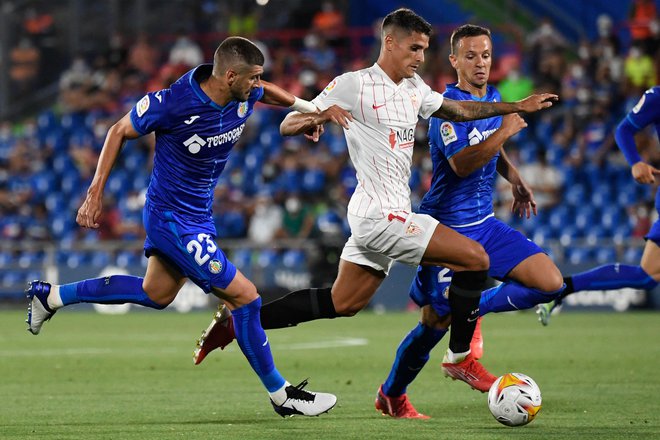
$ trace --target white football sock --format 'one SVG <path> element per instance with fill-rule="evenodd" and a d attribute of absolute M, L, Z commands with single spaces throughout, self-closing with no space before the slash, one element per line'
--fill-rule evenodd
<path fill-rule="evenodd" d="M 273 392 L 269 392 L 270 397 L 273 402 L 277 405 L 279 406 L 283 404 L 287 399 L 286 387 L 292 385 L 287 381 L 285 381 L 285 384 L 279 389 Z"/>
<path fill-rule="evenodd" d="M 448 348 L 446 355 L 448 362 L 454 363 L 458 363 L 462 361 L 467 357 L 470 352 L 470 350 L 469 350 L 465 352 L 457 353 L 453 353 L 450 348 L 449 350 Z"/>

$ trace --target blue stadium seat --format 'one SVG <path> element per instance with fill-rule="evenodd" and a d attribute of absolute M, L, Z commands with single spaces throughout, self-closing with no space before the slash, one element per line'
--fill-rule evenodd
<path fill-rule="evenodd" d="M 549 240 L 557 238 L 556 232 L 551 226 L 547 225 L 541 225 L 536 228 L 531 236 L 533 241 L 540 246 L 542 246 Z"/>
<path fill-rule="evenodd" d="M 319 194 L 324 190 L 326 177 L 322 169 L 315 168 L 313 169 L 308 169 L 304 172 L 303 177 L 302 187 L 304 192 L 310 194 Z"/>
<path fill-rule="evenodd" d="M 282 262 L 284 267 L 291 269 L 302 269 L 306 267 L 306 263 L 307 259 L 306 255 L 304 251 L 299 249 L 291 249 L 285 251 L 282 256 Z"/>
<path fill-rule="evenodd" d="M 610 205 L 603 208 L 600 217 L 600 222 L 603 227 L 611 231 L 617 227 L 622 221 L 626 221 L 625 218 L 626 217 L 622 212 L 622 208 L 616 205 Z"/>
<path fill-rule="evenodd" d="M 251 267 L 252 259 L 252 250 L 248 249 L 236 249 L 233 253 L 230 260 L 238 269 L 242 271 L 246 270 Z"/>
<path fill-rule="evenodd" d="M 595 210 L 592 206 L 588 205 L 584 205 L 577 209 L 574 221 L 574 225 L 581 231 L 588 233 L 591 226 L 594 225 L 596 217 L 595 214 Z"/>
<path fill-rule="evenodd" d="M 612 263 L 617 261 L 617 252 L 615 247 L 609 246 L 604 247 L 596 248 L 594 258 L 598 264 L 605 264 Z"/>
<path fill-rule="evenodd" d="M 565 226 L 573 223 L 573 210 L 569 206 L 565 205 L 559 205 L 551 211 L 548 217 L 547 224 L 552 228 L 559 233 Z"/>
<path fill-rule="evenodd" d="M 257 259 L 257 265 L 262 268 L 273 267 L 280 262 L 279 254 L 275 250 L 269 249 L 265 249 L 260 251 Z"/>
<path fill-rule="evenodd" d="M 572 186 L 568 188 L 564 196 L 564 201 L 572 206 L 582 206 L 587 195 L 587 191 L 585 185 L 580 183 L 577 183 Z"/>
<path fill-rule="evenodd" d="M 121 251 L 116 255 L 115 259 L 115 263 L 118 267 L 125 268 L 129 268 L 137 266 L 139 263 L 138 259 L 141 258 L 139 254 L 133 251 Z"/>
<path fill-rule="evenodd" d="M 589 262 L 592 258 L 592 251 L 590 248 L 574 247 L 570 247 L 566 249 L 565 254 L 566 259 L 572 264 L 581 264 Z"/>
<path fill-rule="evenodd" d="M 573 243 L 576 238 L 582 238 L 583 234 L 576 226 L 572 225 L 565 225 L 559 232 L 560 239 L 560 243 L 564 246 L 569 246 Z"/>
<path fill-rule="evenodd" d="M 111 260 L 111 257 L 109 253 L 104 251 L 97 251 L 92 253 L 90 263 L 95 267 L 101 269 L 109 265 Z"/>
<path fill-rule="evenodd" d="M 640 247 L 630 247 L 625 250 L 623 254 L 622 261 L 623 263 L 633 265 L 637 265 L 640 263 L 643 253 L 644 248 Z"/>

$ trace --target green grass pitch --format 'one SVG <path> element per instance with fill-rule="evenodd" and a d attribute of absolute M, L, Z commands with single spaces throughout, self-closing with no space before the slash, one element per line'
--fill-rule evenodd
<path fill-rule="evenodd" d="M 660 438 L 660 315 L 656 313 L 564 313 L 554 317 L 549 327 L 540 327 L 532 313 L 490 315 L 484 320 L 485 350 L 484 364 L 496 375 L 514 371 L 531 375 L 542 389 L 543 408 L 536 420 L 522 428 L 508 428 L 494 421 L 487 408 L 486 396 L 441 375 L 439 364 L 447 343 L 446 337 L 432 354 L 429 362 L 408 392 L 417 409 L 433 417 L 430 421 L 396 420 L 379 415 L 372 406 L 376 390 L 388 373 L 398 341 L 418 322 L 416 313 L 373 314 L 365 311 L 356 317 L 307 323 L 295 328 L 268 332 L 278 369 L 293 383 L 309 377 L 311 389 L 338 394 L 338 405 L 329 413 L 317 418 L 280 418 L 273 411 L 264 391 L 235 343 L 222 352 L 212 353 L 200 366 L 193 366 L 191 356 L 194 343 L 212 313 L 133 312 L 122 316 L 99 315 L 91 312 L 66 310 L 57 314 L 38 337 L 25 332 L 24 314 L 17 311 L 0 311 L 0 439 L 464 439 L 639 439 Z"/>

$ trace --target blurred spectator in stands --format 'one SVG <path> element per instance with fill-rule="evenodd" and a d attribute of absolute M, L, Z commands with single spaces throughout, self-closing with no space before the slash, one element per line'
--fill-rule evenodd
<path fill-rule="evenodd" d="M 647 89 L 655 85 L 656 81 L 655 68 L 654 61 L 651 56 L 645 53 L 638 42 L 630 47 L 628 54 L 624 62 L 624 90 L 626 95 L 631 96 L 639 96 Z"/>
<path fill-rule="evenodd" d="M 35 86 L 37 83 L 41 57 L 41 53 L 38 47 L 35 46 L 29 38 L 24 37 L 19 40 L 17 45 L 11 49 L 9 56 L 10 60 L 9 76 L 11 81 L 11 95 L 16 98 L 23 97 L 29 93 L 34 91 Z"/>
<path fill-rule="evenodd" d="M 168 58 L 168 62 L 173 65 L 182 65 L 188 67 L 188 69 L 195 67 L 204 62 L 204 55 L 200 46 L 187 35 L 181 31 L 177 34 L 176 40 L 170 49 Z"/>
<path fill-rule="evenodd" d="M 8 158 L 6 184 L 7 194 L 0 202 L 3 206 L 2 209 L 5 213 L 14 214 L 18 213 L 20 208 L 29 204 L 32 198 L 33 193 L 32 182 L 32 166 L 39 167 L 39 152 L 31 148 L 28 140 L 22 138 L 17 140 Z"/>
<path fill-rule="evenodd" d="M 638 47 L 647 54 L 653 54 L 657 48 L 652 46 L 653 38 L 653 26 L 657 27 L 658 15 L 654 0 L 633 0 L 630 7 L 628 24 L 633 45 Z"/>
<path fill-rule="evenodd" d="M 343 14 L 337 7 L 333 1 L 326 0 L 322 2 L 320 10 L 312 17 L 312 29 L 317 32 L 320 36 L 326 40 L 331 47 L 338 47 L 344 45 L 342 40 L 345 30 L 345 19 Z"/>
<path fill-rule="evenodd" d="M 282 219 L 282 224 L 275 234 L 275 238 L 309 238 L 313 231 L 315 220 L 314 214 L 310 206 L 302 200 L 297 195 L 293 194 L 285 200 L 284 207 L 285 207 Z"/>
<path fill-rule="evenodd" d="M 596 20 L 598 36 L 594 44 L 594 50 L 598 50 L 602 51 L 606 48 L 610 49 L 613 55 L 619 54 L 621 50 L 621 44 L 620 39 L 614 29 L 612 20 L 610 16 L 606 14 L 600 14 Z"/>
<path fill-rule="evenodd" d="M 110 68 L 117 69 L 121 72 L 126 68 L 128 53 L 124 36 L 119 32 L 114 32 L 109 40 L 109 45 L 105 56 Z"/>
<path fill-rule="evenodd" d="M 337 58 L 335 51 L 328 46 L 324 37 L 316 33 L 313 32 L 306 35 L 303 41 L 304 48 L 301 54 L 301 61 L 304 66 L 313 70 L 316 72 L 327 72 L 334 76 Z"/>
<path fill-rule="evenodd" d="M 59 87 L 61 104 L 63 105 L 65 112 L 70 112 L 79 111 L 87 108 L 87 92 L 90 86 L 91 69 L 83 56 L 77 54 L 74 58 L 69 68 L 62 73 L 59 80 Z"/>
<path fill-rule="evenodd" d="M 31 213 L 30 217 L 24 226 L 24 238 L 28 240 L 45 241 L 51 240 L 52 238 L 48 221 L 48 212 L 44 203 L 37 203 L 30 211 Z"/>
<path fill-rule="evenodd" d="M 92 143 L 94 137 L 77 137 L 70 142 L 69 151 L 69 155 L 71 158 L 81 179 L 85 182 L 91 181 L 95 171 L 99 153 Z"/>
<path fill-rule="evenodd" d="M 544 18 L 537 30 L 533 31 L 526 39 L 530 51 L 533 76 L 538 79 L 537 91 L 558 91 L 565 68 L 565 52 L 569 45 L 566 39 L 554 26 L 550 19 Z"/>
<path fill-rule="evenodd" d="M 653 223 L 650 213 L 654 212 L 653 205 L 650 201 L 643 201 L 631 206 L 627 207 L 628 216 L 630 222 L 633 226 L 631 236 L 637 238 L 644 238 L 648 233 Z"/>
<path fill-rule="evenodd" d="M 124 76 L 118 98 L 119 104 L 119 113 L 127 113 L 144 95 L 144 85 L 140 73 L 136 71 L 130 71 Z"/>
<path fill-rule="evenodd" d="M 109 196 L 105 196 L 103 203 L 103 212 L 98 221 L 99 227 L 96 231 L 100 240 L 118 240 L 126 238 L 126 234 L 135 236 L 139 236 L 143 234 L 143 229 L 137 223 L 130 221 L 125 221 L 122 217 L 121 212 L 117 206 L 115 199 Z"/>
<path fill-rule="evenodd" d="M 600 167 L 608 160 L 608 154 L 614 150 L 615 145 L 613 133 L 614 130 L 612 117 L 607 112 L 603 105 L 596 104 L 591 108 L 592 112 L 586 123 L 578 124 L 578 130 L 576 134 L 576 144 L 568 159 L 568 163 L 576 167 L 580 167 L 586 163 L 590 163 Z"/>
<path fill-rule="evenodd" d="M 545 149 L 541 148 L 538 153 L 536 162 L 519 164 L 518 168 L 521 176 L 533 191 L 536 202 L 539 209 L 548 209 L 557 205 L 561 200 L 561 193 L 563 185 L 563 175 L 558 169 L 548 163 Z M 510 206 L 510 184 L 507 194 L 507 205 Z"/>
<path fill-rule="evenodd" d="M 157 74 L 146 83 L 145 92 L 151 92 L 168 88 L 180 77 L 191 69 L 184 65 L 180 64 L 175 65 L 171 64 L 166 64 L 161 66 Z"/>
<path fill-rule="evenodd" d="M 523 74 L 520 70 L 519 64 L 512 67 L 497 87 L 500 92 L 503 101 L 516 101 L 524 98 L 530 95 L 534 92 L 534 84 L 532 78 Z"/>
<path fill-rule="evenodd" d="M 267 192 L 262 192 L 256 197 L 253 212 L 250 218 L 247 235 L 249 239 L 256 243 L 261 245 L 270 244 L 276 236 L 277 231 L 281 228 L 283 219 L 283 210 L 279 205 L 275 204 L 271 195 Z"/>
<path fill-rule="evenodd" d="M 228 23 L 228 28 L 227 30 L 230 35 L 255 35 L 258 29 L 260 9 L 256 8 L 252 2 L 239 2 L 239 7 L 234 6 L 231 10 Z"/>
<path fill-rule="evenodd" d="M 156 73 L 160 59 L 160 54 L 158 48 L 150 42 L 150 36 L 143 32 L 138 35 L 138 36 L 135 42 L 130 47 L 128 54 L 128 66 L 137 70 L 145 80 Z"/>

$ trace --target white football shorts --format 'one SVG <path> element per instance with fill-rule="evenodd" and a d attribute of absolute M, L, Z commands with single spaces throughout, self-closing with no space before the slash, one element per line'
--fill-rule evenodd
<path fill-rule="evenodd" d="M 392 213 L 381 219 L 369 219 L 348 214 L 348 220 L 352 233 L 342 251 L 341 258 L 356 264 L 368 266 L 387 274 L 393 262 L 398 261 L 409 265 L 416 266 L 420 263 L 433 234 L 439 222 L 429 215 L 401 211 Z"/>

